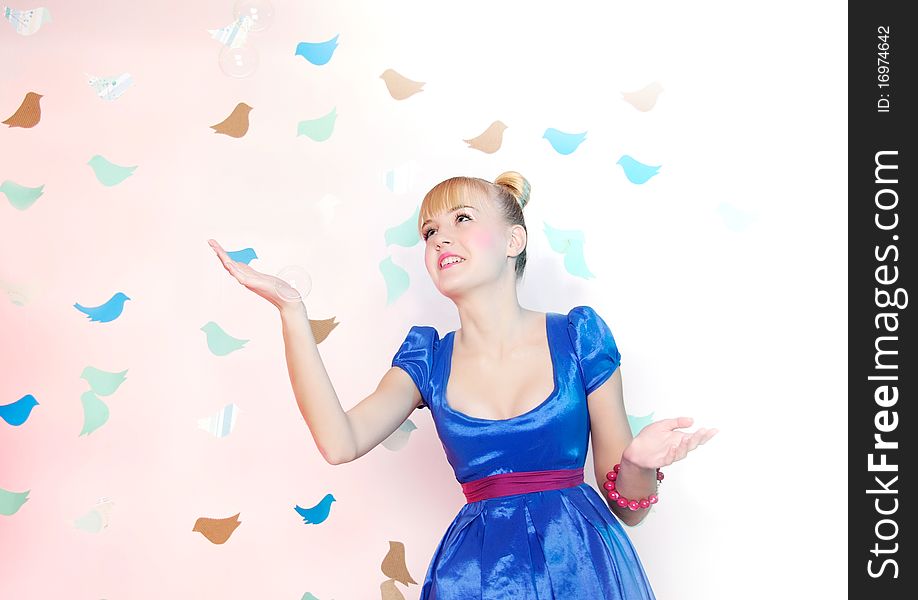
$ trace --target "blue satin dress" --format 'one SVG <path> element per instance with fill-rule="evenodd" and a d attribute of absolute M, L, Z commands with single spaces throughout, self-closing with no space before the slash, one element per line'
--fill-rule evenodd
<path fill-rule="evenodd" d="M 490 498 L 462 505 L 434 552 L 421 591 L 420 600 L 581 599 L 654 600 L 654 595 L 635 549 L 622 525 L 595 488 L 584 482 L 573 487 Z M 546 327 L 554 373 L 554 390 L 546 400 L 526 413 L 504 420 L 479 419 L 452 409 L 445 398 L 455 331 L 441 338 L 433 327 L 413 325 L 391 363 L 410 374 L 431 414 L 446 455 L 460 484 L 498 473 L 584 468 L 590 430 L 587 396 L 611 376 L 620 363 L 620 355 L 609 327 L 591 307 L 578 305 L 567 314 L 547 313 Z"/>

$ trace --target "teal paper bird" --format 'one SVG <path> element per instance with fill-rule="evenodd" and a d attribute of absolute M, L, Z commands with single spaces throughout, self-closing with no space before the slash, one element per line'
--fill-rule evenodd
<path fill-rule="evenodd" d="M 584 254 L 585 235 L 581 230 L 563 230 L 554 228 L 545 223 L 545 233 L 551 247 L 554 251 L 564 255 L 564 266 L 570 274 L 586 279 L 595 277 L 586 265 Z"/>
<path fill-rule="evenodd" d="M 99 396 L 108 396 L 115 392 L 121 384 L 125 381 L 127 370 L 119 372 L 107 372 L 91 366 L 87 366 L 83 370 L 80 377 L 88 382 L 92 391 Z"/>
<path fill-rule="evenodd" d="M 42 195 L 43 191 L 44 185 L 36 187 L 28 187 L 20 185 L 10 180 L 5 180 L 0 186 L 0 193 L 4 193 L 13 207 L 19 210 L 26 210 Z"/>
<path fill-rule="evenodd" d="M 310 508 L 302 508 L 297 505 L 294 508 L 297 513 L 304 518 L 304 523 L 315 524 L 321 523 L 327 519 L 330 511 L 331 503 L 336 500 L 333 495 L 329 493 L 316 505 Z"/>
<path fill-rule="evenodd" d="M 13 426 L 18 426 L 23 424 L 28 418 L 34 406 L 39 404 L 32 394 L 28 394 L 12 403 L 0 406 L 0 417 L 9 424 Z"/>
<path fill-rule="evenodd" d="M 113 163 L 100 155 L 94 155 L 87 164 L 92 168 L 95 175 L 99 182 L 106 186 L 113 186 L 119 184 L 133 173 L 137 166 L 123 166 Z"/>
<path fill-rule="evenodd" d="M 338 45 L 337 40 L 339 36 L 335 35 L 334 37 L 324 42 L 301 42 L 297 44 L 295 55 L 301 56 L 310 62 L 315 65 L 323 65 L 328 63 Z"/>
<path fill-rule="evenodd" d="M 248 264 L 252 260 L 258 258 L 254 250 L 250 247 L 244 249 L 235 251 L 227 251 L 227 255 L 236 262 Z"/>
<path fill-rule="evenodd" d="M 384 234 L 386 246 L 394 244 L 405 247 L 410 247 L 418 243 L 421 239 L 418 231 L 417 224 L 419 216 L 419 205 L 409 218 L 397 225 L 386 230 Z"/>
<path fill-rule="evenodd" d="M 566 133 L 553 128 L 547 128 L 542 137 L 548 140 L 551 145 L 559 154 L 568 155 L 574 152 L 585 139 L 587 132 L 577 133 Z"/>
<path fill-rule="evenodd" d="M 615 163 L 621 165 L 628 180 L 635 184 L 643 184 L 656 174 L 661 166 L 652 166 L 644 164 L 627 155 L 624 155 Z"/>
<path fill-rule="evenodd" d="M 78 303 L 73 304 L 75 308 L 84 313 L 89 317 L 91 321 L 105 322 L 109 322 L 119 317 L 123 310 L 124 302 L 131 299 L 122 292 L 117 292 L 106 302 L 100 306 L 92 307 L 86 307 L 82 306 Z"/>
<path fill-rule="evenodd" d="M 235 338 L 226 333 L 219 325 L 211 320 L 200 329 L 205 332 L 208 347 L 212 353 L 218 356 L 223 356 L 242 348 L 249 340 Z"/>

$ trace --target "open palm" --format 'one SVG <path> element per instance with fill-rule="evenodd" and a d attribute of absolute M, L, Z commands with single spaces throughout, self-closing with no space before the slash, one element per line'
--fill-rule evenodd
<path fill-rule="evenodd" d="M 247 288 L 270 302 L 279 309 L 291 301 L 299 301 L 299 294 L 294 288 L 278 277 L 262 273 L 252 268 L 248 264 L 232 260 L 216 240 L 208 240 L 209 244 L 216 253 L 225 268 L 236 280 Z"/>
<path fill-rule="evenodd" d="M 680 417 L 656 421 L 644 427 L 625 450 L 622 458 L 640 467 L 653 469 L 664 467 L 684 458 L 692 450 L 708 441 L 717 433 L 717 429 L 700 428 L 694 432 L 682 432 L 675 429 L 690 427 L 694 420 L 690 417 Z"/>

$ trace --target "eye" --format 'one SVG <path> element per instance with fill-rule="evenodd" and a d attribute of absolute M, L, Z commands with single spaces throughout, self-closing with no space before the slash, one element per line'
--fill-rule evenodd
<path fill-rule="evenodd" d="M 423 231 L 422 235 L 422 239 L 426 241 L 429 237 L 431 232 L 435 230 L 434 228 L 430 228 Z M 460 218 L 464 217 L 467 219 L 471 220 L 471 216 L 466 213 L 460 213 L 462 212 L 456 214 L 456 219 L 458 223 Z"/>

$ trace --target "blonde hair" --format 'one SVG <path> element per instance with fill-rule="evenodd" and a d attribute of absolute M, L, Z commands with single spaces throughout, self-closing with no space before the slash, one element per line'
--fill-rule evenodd
<path fill-rule="evenodd" d="M 515 171 L 507 171 L 500 174 L 493 183 L 480 178 L 460 176 L 449 178 L 434 186 L 425 196 L 421 204 L 418 225 L 419 233 L 424 222 L 443 212 L 449 212 L 460 206 L 476 206 L 484 198 L 491 198 L 508 225 L 520 225 L 527 231 L 522 209 L 528 204 L 530 197 L 530 185 L 527 179 Z M 525 248 L 516 258 L 515 267 L 516 279 L 521 278 L 525 269 L 527 252 Z"/>

